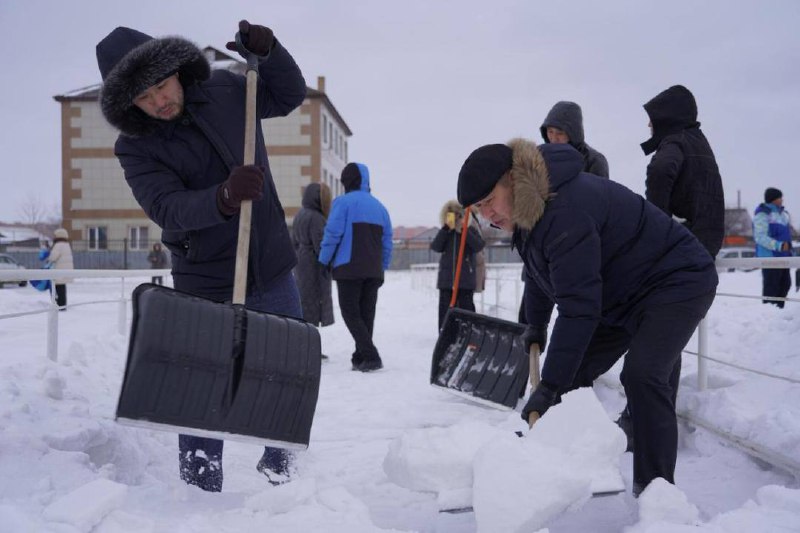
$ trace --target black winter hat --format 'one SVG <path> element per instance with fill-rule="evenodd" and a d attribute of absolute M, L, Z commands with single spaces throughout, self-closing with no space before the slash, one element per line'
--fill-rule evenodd
<path fill-rule="evenodd" d="M 782 193 L 779 189 L 770 187 L 765 190 L 764 197 L 764 203 L 770 203 L 777 199 L 782 198 Z"/>
<path fill-rule="evenodd" d="M 493 144 L 482 146 L 471 153 L 462 166 L 458 176 L 457 193 L 458 202 L 464 206 L 469 206 L 481 200 L 490 194 L 497 183 L 512 166 L 512 149 L 504 144 Z"/>

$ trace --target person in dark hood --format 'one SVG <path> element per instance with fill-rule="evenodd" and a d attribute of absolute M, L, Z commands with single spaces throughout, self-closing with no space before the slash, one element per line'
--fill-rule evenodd
<path fill-rule="evenodd" d="M 660 93 L 643 106 L 650 120 L 651 138 L 640 145 L 646 156 L 655 153 L 647 167 L 645 198 L 670 216 L 675 216 L 683 220 L 685 225 L 700 241 L 712 257 L 716 257 L 722 245 L 724 234 L 724 193 L 719 170 L 712 150 L 697 120 L 697 106 L 693 95 L 685 86 L 675 85 Z"/>
<path fill-rule="evenodd" d="M 588 387 L 624 355 L 625 383 L 637 443 L 633 457 L 633 492 L 636 496 L 657 476 L 674 483 L 678 433 L 675 405 L 683 349 L 713 301 L 718 280 L 714 262 L 688 230 L 624 186 L 582 171 L 584 163 L 580 153 L 568 144 L 539 145 L 517 138 L 507 144 L 486 145 L 471 152 L 458 176 L 458 202 L 471 206 L 493 225 L 513 233 L 512 240 L 533 283 L 526 284 L 524 299 L 529 323 L 522 338 L 526 351 L 534 343 L 547 350 L 539 382 L 523 408 L 522 417 L 532 425 L 569 390 Z M 549 345 L 547 330 L 554 304 L 559 308 Z"/>
<path fill-rule="evenodd" d="M 299 296 L 292 272 L 296 258 L 270 169 L 260 120 L 256 121 L 255 165 L 243 165 L 246 92 L 246 77 L 226 70 L 212 70 L 200 47 L 181 37 L 155 38 L 133 29 L 118 26 L 95 47 L 103 84 L 100 96 L 101 111 L 109 123 L 120 131 L 114 150 L 136 200 L 148 216 L 163 230 L 162 241 L 171 254 L 172 273 L 175 289 L 217 301 L 231 301 L 241 201 L 252 200 L 252 219 L 245 307 L 302 318 Z M 238 28 L 245 48 L 259 57 L 256 113 L 258 119 L 285 116 L 304 102 L 307 86 L 298 66 L 269 28 L 241 21 Z M 179 435 L 180 478 L 209 492 L 222 490 L 222 462 L 223 440 Z M 289 471 L 289 454 L 284 450 L 267 447 L 256 468 L 274 483 L 285 481 Z M 236 50 L 232 41 L 226 47 Z"/>
<path fill-rule="evenodd" d="M 603 177 L 609 178 L 609 168 L 607 160 L 604 155 L 590 146 L 585 142 L 582 113 L 581 107 L 576 103 L 568 101 L 559 101 L 550 110 L 540 128 L 540 132 L 545 143 L 565 143 L 571 145 L 582 154 L 584 161 L 583 171 Z"/>
<path fill-rule="evenodd" d="M 392 227 L 389 215 L 382 203 L 370 193 L 370 178 L 367 166 L 360 163 L 348 163 L 342 171 L 341 182 L 347 192 L 334 200 L 329 218 L 326 225 L 318 259 L 321 264 L 332 270 L 332 278 L 337 281 L 338 300 L 342 317 L 355 342 L 355 350 L 351 359 L 353 371 L 369 372 L 383 368 L 383 362 L 373 341 L 373 333 L 378 291 L 384 280 L 384 271 L 390 266 L 392 250 Z"/>
<path fill-rule="evenodd" d="M 458 269 L 458 258 L 463 226 L 464 208 L 456 200 L 450 200 L 443 205 L 440 214 L 440 228 L 430 245 L 430 249 L 441 254 L 439 261 L 439 266 L 437 280 L 437 287 L 439 291 L 438 326 L 440 330 L 452 299 L 455 276 Z M 476 254 L 484 249 L 485 243 L 476 224 L 469 223 L 466 237 L 457 293 L 455 307 L 475 312 L 475 308 L 473 296 L 478 283 Z"/>
<path fill-rule="evenodd" d="M 318 262 L 325 226 L 331 205 L 331 190 L 325 183 L 310 183 L 305 189 L 302 201 L 302 207 L 294 218 L 292 229 L 292 233 L 298 257 L 295 273 L 300 293 L 304 320 L 317 327 L 334 324 L 334 318 L 331 291 L 331 277 L 326 268 Z"/>

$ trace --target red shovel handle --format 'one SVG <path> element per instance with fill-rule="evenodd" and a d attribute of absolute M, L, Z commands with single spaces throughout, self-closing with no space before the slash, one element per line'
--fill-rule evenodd
<path fill-rule="evenodd" d="M 451 300 L 449 306 L 450 308 L 454 307 L 457 299 L 462 264 L 466 241 L 470 215 L 470 209 L 468 205 L 465 209 L 465 214 L 463 222 L 458 255 Z"/>

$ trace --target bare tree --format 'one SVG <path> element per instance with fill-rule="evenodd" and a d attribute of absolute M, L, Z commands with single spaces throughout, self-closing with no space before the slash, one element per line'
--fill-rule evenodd
<path fill-rule="evenodd" d="M 51 234 L 52 230 L 60 225 L 61 221 L 61 211 L 59 203 L 48 206 L 42 198 L 29 192 L 18 208 L 18 215 L 21 223 L 43 234 Z"/>

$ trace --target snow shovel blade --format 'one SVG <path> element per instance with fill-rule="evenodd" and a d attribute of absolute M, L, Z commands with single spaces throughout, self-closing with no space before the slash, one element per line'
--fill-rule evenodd
<path fill-rule="evenodd" d="M 132 294 L 133 320 L 126 366 L 116 414 L 119 423 L 193 435 L 250 442 L 291 449 L 307 448 L 319 390 L 321 357 L 319 332 L 314 327 L 300 320 L 246 309 L 240 305 L 218 303 L 157 285 L 142 284 Z"/>
<path fill-rule="evenodd" d="M 524 391 L 528 377 L 528 355 L 525 351 L 519 336 L 524 330 L 524 325 L 452 307 L 447 314 L 433 353 L 431 368 L 430 383 L 479 403 L 506 409 L 513 409 Z"/>

